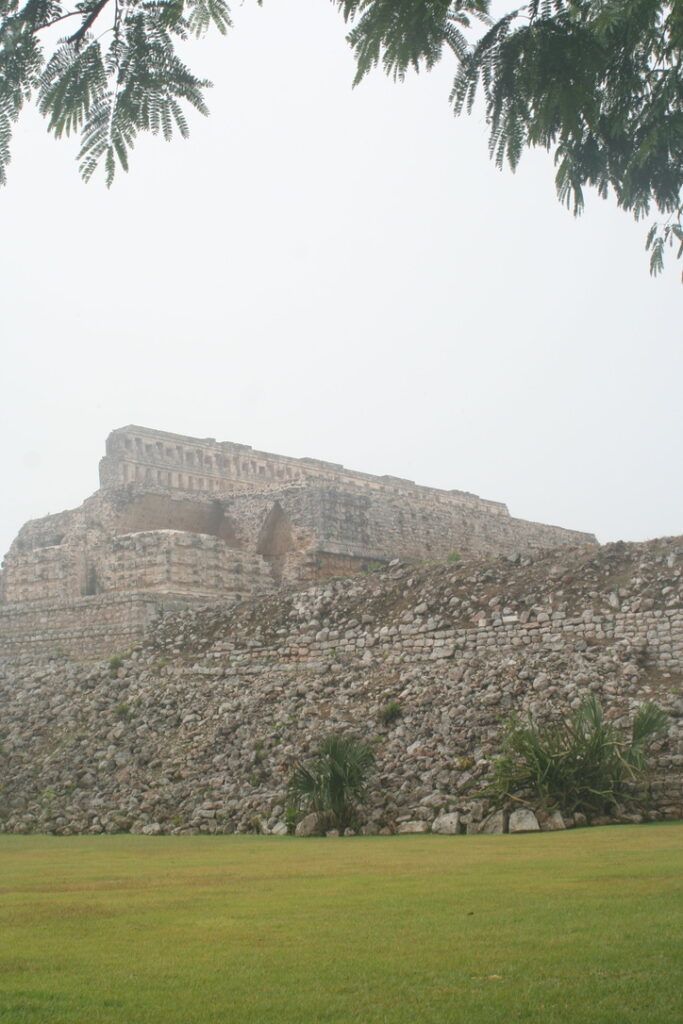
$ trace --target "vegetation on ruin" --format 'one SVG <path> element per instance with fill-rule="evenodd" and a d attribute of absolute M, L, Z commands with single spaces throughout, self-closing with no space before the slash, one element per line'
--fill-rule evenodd
<path fill-rule="evenodd" d="M 385 726 L 389 726 L 393 724 L 401 718 L 403 713 L 401 705 L 399 701 L 393 700 L 384 705 L 379 715 L 381 723 Z"/>
<path fill-rule="evenodd" d="M 583 208 L 585 187 L 595 187 L 600 195 L 613 194 L 619 205 L 639 219 L 654 210 L 665 219 L 653 224 L 647 238 L 652 272 L 659 272 L 667 245 L 683 250 L 682 191 L 683 183 L 683 0 L 533 0 L 491 19 L 491 0 L 332 0 L 350 27 L 348 37 L 357 61 L 356 83 L 379 64 L 388 75 L 402 79 L 409 69 L 430 69 L 447 54 L 457 66 L 451 99 L 456 114 L 472 110 L 477 95 L 482 95 L 491 153 L 500 167 L 506 162 L 514 169 L 526 148 L 541 147 L 554 153 L 558 197 L 578 214 Z M 187 109 L 207 113 L 205 92 L 210 83 L 190 70 L 177 53 L 177 45 L 190 37 L 202 37 L 211 27 L 224 34 L 232 24 L 226 0 L 84 0 L 70 8 L 55 0 L 0 0 L 0 184 L 5 180 L 13 125 L 26 101 L 34 97 L 54 136 L 80 135 L 79 169 L 87 181 L 101 164 L 111 185 L 117 165 L 127 170 L 130 151 L 139 132 L 187 136 Z"/>
<path fill-rule="evenodd" d="M 547 1024 L 675 1021 L 680 1007 L 681 824 L 673 823 L 521 836 L 364 838 L 329 840 L 260 837 L 0 836 L 1 891 L 0 908 L 0 1021 L 7 1024 L 277 1024 L 380 1022 L 384 1024 L 442 1024 L 447 1021 L 487 1024 L 543 1020 Z"/>
<path fill-rule="evenodd" d="M 334 829 L 341 831 L 355 824 L 357 814 L 367 795 L 369 777 L 375 763 L 375 754 L 369 743 L 354 736 L 333 733 L 323 739 L 315 755 L 306 761 L 297 761 L 290 776 L 288 789 L 289 801 L 306 814 L 317 813 L 321 830 Z"/>
<path fill-rule="evenodd" d="M 112 656 L 109 660 L 109 669 L 112 676 L 115 676 L 119 669 L 123 666 L 124 662 L 124 656 L 117 654 Z"/>
<path fill-rule="evenodd" d="M 493 764 L 493 780 L 488 791 L 498 802 L 524 804 L 529 800 L 548 809 L 558 809 L 567 814 L 578 811 L 591 817 L 610 813 L 635 783 L 642 780 L 648 769 L 648 751 L 653 741 L 669 728 L 669 715 L 649 701 L 637 710 L 629 733 L 606 719 L 602 706 L 595 696 L 590 696 L 572 713 L 545 725 L 535 722 L 530 715 L 525 722 L 514 714 L 506 723 L 501 743 L 502 755 Z"/>

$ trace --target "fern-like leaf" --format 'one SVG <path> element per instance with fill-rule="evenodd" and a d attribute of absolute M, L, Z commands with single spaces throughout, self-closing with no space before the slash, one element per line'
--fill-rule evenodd
<path fill-rule="evenodd" d="M 107 78 L 99 42 L 91 37 L 82 48 L 78 49 L 74 44 L 66 42 L 59 48 L 48 62 L 42 75 L 39 86 L 39 110 L 48 120 L 48 128 L 58 138 L 64 134 L 68 135 L 80 129 L 92 104 L 107 91 Z"/>

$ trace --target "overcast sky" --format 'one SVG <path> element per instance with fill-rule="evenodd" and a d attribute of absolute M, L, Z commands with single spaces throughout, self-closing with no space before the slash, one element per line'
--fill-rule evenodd
<path fill-rule="evenodd" d="M 140 141 L 130 168 L 107 192 L 100 176 L 86 186 L 79 180 L 72 143 L 50 139 L 38 114 L 28 110 L 17 133 L 8 187 L 0 194 L 3 390 L 0 408 L 4 478 L 0 511 L 0 550 L 6 550 L 24 520 L 77 505 L 97 488 L 97 466 L 109 430 L 132 423 L 200 437 L 210 436 L 284 454 L 322 458 L 367 472 L 396 474 L 436 487 L 465 489 L 508 504 L 511 515 L 595 532 L 602 541 L 683 533 L 682 266 L 670 258 L 664 277 L 650 279 L 643 245 L 646 228 L 608 202 L 593 197 L 578 221 L 556 201 L 551 157 L 527 154 L 515 176 L 490 164 L 482 118 L 454 120 L 448 104 L 452 64 L 397 85 L 377 73 L 353 91 L 354 64 L 339 13 L 321 0 L 270 0 L 260 9 L 253 0 L 235 9 L 231 34 L 192 45 L 189 59 L 194 71 L 213 80 L 209 118 L 193 117 L 189 142 Z"/>

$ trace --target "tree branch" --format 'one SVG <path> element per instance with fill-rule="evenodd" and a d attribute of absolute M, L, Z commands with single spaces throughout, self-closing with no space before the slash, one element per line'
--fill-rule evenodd
<path fill-rule="evenodd" d="M 36 27 L 33 31 L 36 32 L 49 28 L 63 20 L 83 14 L 81 11 L 71 11 L 61 15 Z"/>
<path fill-rule="evenodd" d="M 111 1 L 109 0 L 97 0 L 97 1 L 80 27 L 72 36 L 68 37 L 67 42 L 75 45 L 76 49 L 78 49 L 84 38 L 88 30 L 97 18 L 106 5 Z"/>

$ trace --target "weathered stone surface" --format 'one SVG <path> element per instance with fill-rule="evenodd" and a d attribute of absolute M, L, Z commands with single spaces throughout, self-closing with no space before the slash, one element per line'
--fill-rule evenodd
<path fill-rule="evenodd" d="M 480 822 L 484 816 L 485 810 L 485 804 L 480 800 L 473 800 L 470 805 L 469 812 L 470 820 L 473 822 Z"/>
<path fill-rule="evenodd" d="M 437 817 L 432 824 L 432 832 L 439 834 L 450 835 L 455 835 L 459 833 L 460 827 L 460 816 L 458 812 L 451 812 Z"/>
<path fill-rule="evenodd" d="M 623 813 L 619 815 L 619 822 L 626 824 L 641 824 L 645 819 L 643 814 L 635 812 L 636 813 Z"/>
<path fill-rule="evenodd" d="M 296 826 L 295 833 L 296 837 L 310 837 L 319 834 L 320 828 L 317 814 L 312 813 L 305 816 Z"/>
<path fill-rule="evenodd" d="M 537 818 L 533 811 L 524 808 L 520 808 L 513 811 L 510 815 L 508 829 L 510 833 L 519 833 L 539 831 L 540 827 Z"/>
<path fill-rule="evenodd" d="M 277 822 L 270 831 L 270 835 L 280 836 L 288 834 L 288 830 L 287 825 L 283 822 Z"/>
<path fill-rule="evenodd" d="M 421 566 L 400 564 L 346 580 L 329 580 L 298 589 L 290 587 L 229 607 L 177 611 L 152 622 L 144 641 L 112 661 L 78 662 L 53 651 L 49 657 L 0 655 L 0 719 L 3 787 L 0 793 L 0 832 L 110 833 L 158 826 L 164 834 L 271 832 L 285 816 L 287 777 L 296 760 L 313 752 L 323 733 L 342 730 L 376 739 L 377 768 L 366 810 L 368 828 L 389 835 L 403 822 L 416 821 L 429 828 L 437 815 L 456 812 L 473 832 L 493 809 L 479 798 L 499 749 L 500 724 L 512 710 L 543 722 L 569 712 L 588 692 L 597 695 L 614 723 L 627 728 L 643 699 L 654 699 L 669 713 L 670 731 L 654 748 L 651 815 L 657 820 L 682 816 L 683 704 L 679 693 L 683 668 L 682 541 L 674 538 L 640 545 L 613 545 L 500 560 Z M 382 725 L 382 710 L 395 699 L 402 717 L 388 729 Z M 439 643 L 453 644 L 457 654 L 448 661 L 430 659 Z M 520 623 L 494 625 L 507 607 L 517 609 Z M 622 610 L 613 613 L 604 596 L 618 586 Z M 638 814 L 637 801 L 625 800 L 618 817 Z M 484 606 L 492 621 L 481 630 L 475 624 Z M 428 607 L 422 617 L 414 614 L 420 603 Z"/>
<path fill-rule="evenodd" d="M 564 818 L 559 810 L 555 810 L 541 818 L 539 815 L 538 819 L 542 831 L 552 831 L 565 830 L 566 828 Z"/>
<path fill-rule="evenodd" d="M 141 833 L 145 835 L 158 835 L 162 833 L 162 828 L 160 824 L 155 822 L 148 825 L 146 825 L 141 829 Z M 101 827 L 95 826 L 98 831 L 102 831 Z M 92 831 L 92 827 L 91 829 L 88 831 Z"/>
<path fill-rule="evenodd" d="M 429 825 L 426 821 L 414 820 L 401 822 L 397 829 L 398 834 L 412 834 L 425 833 L 429 832 Z"/>
<path fill-rule="evenodd" d="M 7 655 L 53 653 L 58 647 L 74 658 L 113 654 L 139 639 L 148 623 L 163 609 L 220 601 L 223 605 L 272 590 L 276 585 L 346 575 L 393 559 L 396 553 L 413 560 L 446 558 L 453 549 L 472 555 L 525 552 L 555 546 L 596 543 L 591 535 L 510 518 L 506 506 L 460 491 L 442 491 L 392 477 L 375 477 L 320 460 L 291 458 L 253 450 L 248 446 L 128 426 L 110 433 L 100 465 L 100 489 L 79 508 L 26 523 L 8 553 L 0 577 L 0 641 Z M 440 641 L 429 654 L 434 661 L 454 657 L 454 648 Z M 327 637 L 314 613 L 309 621 L 319 643 Z M 416 604 L 417 619 L 430 611 L 428 601 Z M 367 612 L 361 625 L 373 623 Z"/>
<path fill-rule="evenodd" d="M 505 831 L 505 815 L 502 810 L 498 810 L 489 815 L 479 826 L 480 833 L 485 834 L 503 834 Z"/>

